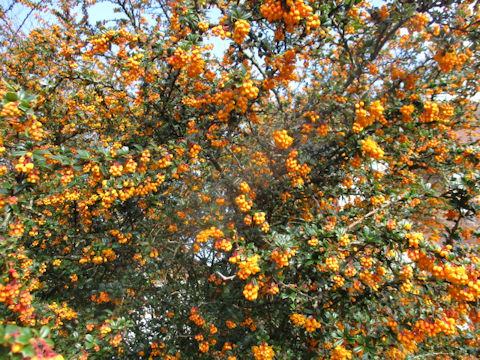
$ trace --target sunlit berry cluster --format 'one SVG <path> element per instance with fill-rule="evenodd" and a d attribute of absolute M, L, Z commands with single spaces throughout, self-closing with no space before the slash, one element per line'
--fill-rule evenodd
<path fill-rule="evenodd" d="M 385 109 L 384 108 L 380 100 L 377 100 L 370 104 L 370 105 L 368 108 L 368 110 L 371 116 L 375 119 L 379 120 L 383 118 L 383 113 Z"/>
<path fill-rule="evenodd" d="M 65 185 L 69 183 L 73 180 L 74 176 L 74 173 L 72 169 L 66 169 L 61 177 L 60 181 L 62 185 Z"/>
<path fill-rule="evenodd" d="M 313 317 L 309 317 L 307 318 L 306 318 L 304 323 L 303 326 L 304 326 L 306 331 L 310 333 L 316 331 L 319 327 L 320 329 L 321 325 L 320 322 Z"/>
<path fill-rule="evenodd" d="M 135 173 L 137 167 L 137 163 L 133 159 L 129 159 L 125 164 L 125 171 L 129 173 Z"/>
<path fill-rule="evenodd" d="M 297 326 L 303 326 L 305 322 L 306 318 L 304 315 L 297 313 L 293 313 L 295 314 L 290 315 L 290 320 Z"/>
<path fill-rule="evenodd" d="M 419 242 L 424 240 L 423 234 L 419 232 L 415 232 L 417 233 L 408 233 L 405 235 L 406 239 L 408 239 L 410 248 L 411 247 L 416 248 L 419 246 Z"/>
<path fill-rule="evenodd" d="M 218 240 L 222 238 L 224 234 L 221 230 L 216 227 L 211 227 L 211 228 L 204 230 L 201 231 L 196 237 L 196 242 L 199 243 L 203 243 L 207 242 L 210 237 L 211 237 Z"/>
<path fill-rule="evenodd" d="M 307 164 L 302 164 L 301 166 L 297 159 L 298 155 L 298 150 L 292 150 L 287 158 L 285 163 L 287 171 L 287 176 L 292 179 L 292 186 L 302 186 L 304 183 L 304 179 L 306 179 L 311 171 L 311 167 Z"/>
<path fill-rule="evenodd" d="M 337 272 L 338 272 L 339 268 L 339 263 L 337 258 L 333 256 L 331 256 L 327 258 L 325 262 L 327 268 L 332 271 Z"/>
<path fill-rule="evenodd" d="M 244 260 L 238 262 L 239 269 L 240 269 L 237 273 L 238 277 L 243 280 L 248 278 L 251 275 L 253 275 L 259 272 L 260 272 L 260 267 L 258 263 L 259 258 L 260 260 L 260 255 L 256 254 L 250 257 L 249 257 Z M 238 261 L 233 259 L 235 258 L 230 258 L 230 262 L 236 262 Z"/>
<path fill-rule="evenodd" d="M 250 301 L 256 300 L 258 296 L 259 285 L 255 284 L 251 282 L 251 283 L 246 284 L 244 287 L 243 294 L 245 298 L 246 299 Z"/>
<path fill-rule="evenodd" d="M 334 287 L 336 289 L 342 287 L 345 283 L 345 278 L 340 275 L 335 275 L 333 278 L 335 284 Z"/>
<path fill-rule="evenodd" d="M 261 345 L 257 346 L 253 346 L 252 349 L 255 359 L 256 360 L 272 360 L 275 355 L 275 353 L 273 349 L 273 346 L 269 346 L 268 343 L 264 342 Z"/>
<path fill-rule="evenodd" d="M 276 269 L 281 268 L 289 265 L 289 259 L 295 255 L 296 251 L 295 249 L 287 249 L 283 250 L 277 249 L 272 252 L 272 253 L 270 257 L 271 261 L 275 262 L 276 264 Z"/>
<path fill-rule="evenodd" d="M 403 105 L 399 110 L 402 115 L 402 121 L 407 122 L 409 122 L 413 120 L 411 116 L 415 109 L 414 105 L 410 104 L 406 105 Z"/>
<path fill-rule="evenodd" d="M 120 176 L 122 175 L 123 167 L 122 165 L 118 163 L 115 163 L 110 167 L 109 172 L 112 176 Z"/>
<path fill-rule="evenodd" d="M 245 195 L 243 193 L 235 198 L 235 201 L 240 211 L 244 212 L 248 212 L 251 208 L 253 205 L 253 201 L 251 200 L 247 200 Z"/>
<path fill-rule="evenodd" d="M 222 240 L 217 240 L 214 244 L 214 248 L 220 250 L 227 252 L 231 250 L 232 248 L 232 243 L 230 240 L 226 239 L 220 239 Z"/>
<path fill-rule="evenodd" d="M 286 130 L 276 130 L 278 131 L 273 132 L 273 136 L 275 143 L 276 146 L 281 149 L 285 149 L 289 148 L 292 144 L 294 139 L 290 136 L 288 134 Z"/>
<path fill-rule="evenodd" d="M 247 182 L 243 181 L 239 183 L 239 186 L 240 190 L 243 194 L 247 194 L 251 191 L 250 187 Z"/>
<path fill-rule="evenodd" d="M 240 89 L 242 95 L 249 99 L 253 99 L 257 97 L 258 95 L 259 90 L 255 85 L 254 87 L 253 82 L 252 80 L 248 80 L 243 83 Z"/>
<path fill-rule="evenodd" d="M 359 133 L 365 128 L 371 125 L 376 120 L 384 124 L 386 121 L 383 115 L 384 109 L 383 104 L 378 100 L 369 105 L 365 110 L 363 101 L 355 104 L 355 113 L 356 119 L 352 129 L 353 133 Z"/>
<path fill-rule="evenodd" d="M 227 39 L 226 38 L 231 36 L 231 32 L 226 30 L 223 25 L 218 25 L 212 28 L 212 33 L 216 36 L 220 37 L 223 40 Z"/>
<path fill-rule="evenodd" d="M 232 38 L 237 44 L 241 44 L 244 41 L 250 30 L 250 25 L 247 20 L 240 19 L 235 22 L 235 26 L 234 33 L 233 32 Z"/>
<path fill-rule="evenodd" d="M 410 29 L 411 29 L 418 32 L 422 31 L 425 26 L 427 25 L 430 20 L 428 15 L 423 13 L 418 13 L 412 17 L 410 21 Z"/>
<path fill-rule="evenodd" d="M 261 5 L 261 12 L 262 16 L 266 18 L 269 22 L 273 22 L 282 19 L 284 11 L 282 5 L 280 1 L 278 1 L 268 0 L 264 2 L 266 3 Z"/>
<path fill-rule="evenodd" d="M 144 54 L 140 53 L 139 53 L 136 54 L 126 60 L 125 66 L 128 68 L 133 69 L 138 69 L 140 66 L 142 58 L 143 60 Z"/>
<path fill-rule="evenodd" d="M 204 32 L 208 30 L 209 26 L 209 24 L 205 22 L 199 22 L 198 24 L 198 28 L 202 31 Z"/>
<path fill-rule="evenodd" d="M 297 326 L 301 327 L 305 327 L 305 330 L 310 333 L 316 331 L 319 327 L 320 329 L 321 325 L 320 322 L 313 317 L 308 317 L 308 318 L 301 314 L 295 313 L 291 315 L 290 316 L 290 320 Z"/>
<path fill-rule="evenodd" d="M 209 343 L 206 341 L 204 341 L 199 344 L 199 350 L 203 353 L 205 353 L 209 351 Z"/>
<path fill-rule="evenodd" d="M 31 158 L 33 154 L 29 152 L 25 156 L 21 156 L 18 160 L 17 164 L 15 166 L 16 171 L 25 173 L 29 173 L 34 169 L 34 165 L 31 159 Z"/>
<path fill-rule="evenodd" d="M 470 53 L 461 54 L 457 54 L 455 50 L 451 50 L 447 51 L 440 50 L 434 55 L 434 59 L 438 64 L 442 72 L 447 73 L 452 71 L 455 67 L 459 70 L 464 63 L 470 58 Z"/>
<path fill-rule="evenodd" d="M 197 47 L 193 47 L 191 53 L 187 53 L 186 51 L 179 47 L 175 51 L 173 55 L 167 58 L 167 62 L 171 65 L 177 70 L 186 69 L 188 76 L 192 78 L 196 76 L 201 74 L 204 70 L 205 62 L 202 57 L 200 49 Z"/>
<path fill-rule="evenodd" d="M 384 21 L 388 18 L 390 14 L 389 13 L 388 7 L 386 5 L 382 5 L 382 6 L 379 11 L 378 14 L 382 20 L 383 21 Z"/>
<path fill-rule="evenodd" d="M 278 20 L 283 19 L 287 27 L 287 31 L 291 32 L 292 30 L 291 26 L 298 23 L 303 19 L 310 17 L 313 10 L 310 6 L 306 5 L 303 0 L 289 1 L 287 2 L 288 8 L 282 5 L 282 1 L 266 0 L 264 5 L 263 3 L 260 8 L 262 16 L 266 18 L 270 23 Z M 315 18 L 313 18 L 309 27 L 312 28 L 319 25 Z"/>
<path fill-rule="evenodd" d="M 18 107 L 19 103 L 18 101 L 12 102 L 14 101 L 10 102 L 5 103 L 2 108 L 0 111 L 0 117 L 16 117 L 21 116 L 22 112 Z"/>
<path fill-rule="evenodd" d="M 318 15 L 316 14 L 312 14 L 314 15 L 309 16 L 306 25 L 306 32 L 309 33 L 310 33 L 312 28 L 313 29 L 320 27 L 321 23 L 321 22 Z"/>
<path fill-rule="evenodd" d="M 365 156 L 374 158 L 375 159 L 380 159 L 384 157 L 384 152 L 378 145 L 371 137 L 366 138 L 368 139 L 362 140 L 360 142 L 362 146 L 362 151 Z"/>
<path fill-rule="evenodd" d="M 339 345 L 335 347 L 331 355 L 330 359 L 333 360 L 347 360 L 352 359 L 352 352 L 344 348 L 343 346 Z"/>
<path fill-rule="evenodd" d="M 91 52 L 94 53 L 103 53 L 107 52 L 110 48 L 110 43 L 112 38 L 115 34 L 115 30 L 110 30 L 100 36 L 101 37 L 91 39 L 90 42 L 92 46 Z"/>
<path fill-rule="evenodd" d="M 258 225 L 262 224 L 265 220 L 265 213 L 263 212 L 256 212 L 253 216 L 253 220 L 256 225 Z"/>
<path fill-rule="evenodd" d="M 200 145 L 196 144 L 193 144 L 190 146 L 189 155 L 192 160 L 198 158 L 198 156 L 202 148 Z"/>
<path fill-rule="evenodd" d="M 420 116 L 420 121 L 426 123 L 428 123 L 433 122 L 438 120 L 439 112 L 439 107 L 437 103 L 436 102 L 426 101 L 424 105 L 424 111 Z"/>
<path fill-rule="evenodd" d="M 283 15 L 284 21 L 287 26 L 287 31 L 293 31 L 289 27 L 300 22 L 301 20 L 306 18 L 310 15 L 313 10 L 311 6 L 306 5 L 303 0 L 297 0 L 291 2 L 290 11 L 284 13 Z"/>
<path fill-rule="evenodd" d="M 29 128 L 29 134 L 33 140 L 38 141 L 42 140 L 45 135 L 45 132 L 44 132 L 42 123 L 39 121 L 33 120 Z"/>

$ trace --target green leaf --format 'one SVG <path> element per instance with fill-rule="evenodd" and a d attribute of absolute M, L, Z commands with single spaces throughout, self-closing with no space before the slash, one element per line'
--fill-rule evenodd
<path fill-rule="evenodd" d="M 16 331 L 18 331 L 20 328 L 18 326 L 14 325 L 7 325 L 5 329 L 5 333 L 6 335 L 10 335 Z"/>
<path fill-rule="evenodd" d="M 25 357 L 31 357 L 35 356 L 35 350 L 33 346 L 29 344 L 28 344 L 21 350 L 21 354 Z"/>
<path fill-rule="evenodd" d="M 12 152 L 12 156 L 18 157 L 23 156 L 25 156 L 27 152 L 26 150 L 17 150 Z"/>
<path fill-rule="evenodd" d="M 46 326 L 42 326 L 42 328 L 40 330 L 40 337 L 45 338 L 49 336 L 50 332 L 50 328 Z"/>
<path fill-rule="evenodd" d="M 63 165 L 69 165 L 71 164 L 71 160 L 68 158 L 64 156 L 58 155 L 54 155 L 50 156 L 50 159 L 53 159 L 58 161 Z"/>
<path fill-rule="evenodd" d="M 344 341 L 344 339 L 342 338 L 339 339 L 334 342 L 335 347 L 336 346 L 340 346 L 343 345 Z"/>
<path fill-rule="evenodd" d="M 29 109 L 29 107 L 24 105 L 25 104 L 21 104 L 17 107 L 24 112 L 27 112 Z"/>
<path fill-rule="evenodd" d="M 30 340 L 33 336 L 31 329 L 27 328 L 23 328 L 20 330 L 20 334 L 16 339 L 17 342 L 23 345 L 25 345 L 29 344 Z"/>
<path fill-rule="evenodd" d="M 16 101 L 18 100 L 18 96 L 17 93 L 13 92 L 7 92 L 4 96 L 5 99 L 9 101 Z"/>
<path fill-rule="evenodd" d="M 354 353 L 361 353 L 359 352 L 363 351 L 363 347 L 361 346 L 356 346 L 353 350 Z"/>
<path fill-rule="evenodd" d="M 84 160 L 90 160 L 90 155 L 88 151 L 81 149 L 83 150 L 78 150 L 77 152 L 80 158 Z"/>

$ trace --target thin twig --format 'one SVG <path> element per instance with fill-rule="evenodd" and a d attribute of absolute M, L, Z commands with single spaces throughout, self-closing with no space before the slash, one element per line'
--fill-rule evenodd
<path fill-rule="evenodd" d="M 223 281 L 232 280 L 236 278 L 236 274 L 230 276 L 226 276 L 221 273 L 218 270 L 216 273 Z"/>
<path fill-rule="evenodd" d="M 22 27 L 23 27 L 27 20 L 34 11 L 45 1 L 43 0 L 42 0 L 38 3 L 37 7 L 32 8 L 26 16 L 16 31 L 14 35 L 15 36 L 16 36 Z"/>
<path fill-rule="evenodd" d="M 350 224 L 347 228 L 348 231 L 350 231 L 359 224 L 363 222 L 366 219 L 376 214 L 380 211 L 392 205 L 396 201 L 392 201 L 390 202 L 385 204 L 378 208 L 371 211 L 362 217 L 358 220 Z"/>

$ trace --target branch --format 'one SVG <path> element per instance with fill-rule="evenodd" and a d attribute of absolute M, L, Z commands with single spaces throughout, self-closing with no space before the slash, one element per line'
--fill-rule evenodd
<path fill-rule="evenodd" d="M 27 20 L 31 15 L 37 8 L 38 7 L 33 7 L 26 16 L 20 25 L 17 29 L 14 35 L 15 36 L 17 35 L 20 30 L 24 25 Z M 44 1 L 45 0 L 41 0 L 38 4 L 37 6 L 39 7 Z"/>
<path fill-rule="evenodd" d="M 218 270 L 216 273 L 223 281 L 232 280 L 236 278 L 236 274 L 230 276 L 226 276 L 221 273 Z"/>
<path fill-rule="evenodd" d="M 458 217 L 455 221 L 454 225 L 450 230 L 446 224 L 445 227 L 446 231 L 447 229 L 448 236 L 445 241 L 445 244 L 448 245 L 452 245 L 453 243 L 453 239 L 454 235 L 458 228 L 461 220 L 462 220 L 463 216 L 462 217 L 461 209 L 459 209 L 459 213 Z"/>
<path fill-rule="evenodd" d="M 376 214 L 380 211 L 394 204 L 397 201 L 392 200 L 391 202 L 385 204 L 378 208 L 371 211 L 356 221 L 352 223 L 347 227 L 347 231 L 350 231 L 365 220 L 366 219 Z"/>
<path fill-rule="evenodd" d="M 399 29 L 406 23 L 410 20 L 411 16 L 401 21 L 390 30 L 383 38 L 379 37 L 375 45 L 374 49 L 369 58 L 369 59 L 362 62 L 360 67 L 357 67 L 356 71 L 352 72 L 349 76 L 343 88 L 342 93 L 346 91 L 348 87 L 352 84 L 355 79 L 360 76 L 363 72 L 362 68 L 365 68 L 367 63 L 371 63 L 375 60 L 386 43 L 391 39 L 398 29 Z M 386 32 L 387 26 L 382 31 L 379 36 L 381 36 Z"/>

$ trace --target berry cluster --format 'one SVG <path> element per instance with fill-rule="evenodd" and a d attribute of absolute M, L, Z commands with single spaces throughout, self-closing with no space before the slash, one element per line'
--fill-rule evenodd
<path fill-rule="evenodd" d="M 293 142 L 293 138 L 289 136 L 286 130 L 278 130 L 273 133 L 273 136 L 275 143 L 276 146 L 281 149 L 286 149 L 291 146 Z"/>
<path fill-rule="evenodd" d="M 251 283 L 249 283 L 244 287 L 243 294 L 246 300 L 252 301 L 257 299 L 258 295 L 259 286 L 255 284 Z"/>
<path fill-rule="evenodd" d="M 374 158 L 375 159 L 380 159 L 384 157 L 384 152 L 378 145 L 371 137 L 366 138 L 368 139 L 362 140 L 360 142 L 362 145 L 362 151 L 365 156 Z"/>
<path fill-rule="evenodd" d="M 264 342 L 259 346 L 253 346 L 252 349 L 255 359 L 256 360 L 271 360 L 275 355 L 275 353 L 273 349 L 273 346 L 269 346 L 268 343 Z"/>
<path fill-rule="evenodd" d="M 240 44 L 244 41 L 250 30 L 250 24 L 245 20 L 240 19 L 235 22 L 235 27 L 234 32 L 232 38 L 237 44 Z"/>

